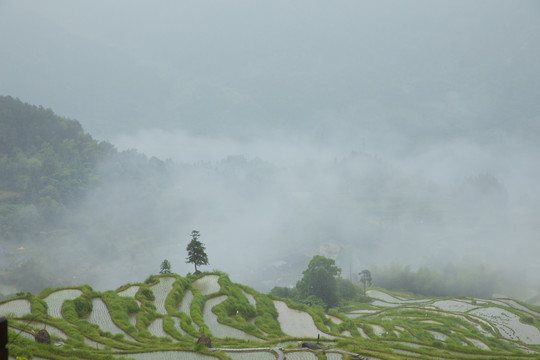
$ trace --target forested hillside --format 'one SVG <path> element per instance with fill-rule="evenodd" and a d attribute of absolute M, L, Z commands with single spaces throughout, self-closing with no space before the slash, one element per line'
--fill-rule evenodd
<path fill-rule="evenodd" d="M 79 266 L 86 246 L 114 255 L 115 251 L 109 247 L 103 250 L 95 240 L 99 237 L 106 244 L 112 237 L 103 218 L 96 218 L 96 213 L 107 214 L 102 210 L 108 204 L 102 203 L 100 209 L 84 207 L 90 199 L 108 184 L 130 184 L 131 188 L 146 187 L 152 182 L 153 169 L 162 170 L 163 163 L 156 159 L 149 159 L 133 151 L 118 152 L 110 143 L 98 141 L 84 131 L 80 123 L 57 115 L 50 109 L 24 103 L 18 99 L 3 95 L 0 99 L 0 281 L 0 296 L 20 290 L 37 291 L 45 286 L 64 284 L 69 277 L 65 271 L 69 269 L 73 276 L 79 271 L 89 272 Z M 88 233 L 86 226 L 101 230 L 82 238 L 81 233 Z M 120 198 L 134 197 L 129 191 Z"/>
<path fill-rule="evenodd" d="M 84 133 L 83 129 L 78 122 L 60 117 L 54 114 L 52 110 L 27 104 L 11 97 L 0 97 L 0 237 L 8 241 L 17 238 L 33 236 L 37 232 L 50 229 L 61 217 L 64 212 L 78 202 L 88 189 L 96 185 L 99 180 L 96 169 L 98 162 L 115 151 L 111 144 L 96 141 L 89 135 Z"/>

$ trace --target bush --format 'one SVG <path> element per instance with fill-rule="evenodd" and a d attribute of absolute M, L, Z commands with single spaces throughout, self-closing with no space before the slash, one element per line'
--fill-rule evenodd
<path fill-rule="evenodd" d="M 148 285 L 150 285 L 159 282 L 159 277 L 155 275 L 151 275 L 143 282 Z"/>
<path fill-rule="evenodd" d="M 153 301 L 155 300 L 155 297 L 153 293 L 150 288 L 145 287 L 143 288 L 141 288 L 140 292 L 141 294 L 146 300 Z"/>
<path fill-rule="evenodd" d="M 75 299 L 73 299 L 73 303 L 78 317 L 80 318 L 84 318 L 90 315 L 92 311 L 93 307 L 91 299 L 83 295 Z"/>

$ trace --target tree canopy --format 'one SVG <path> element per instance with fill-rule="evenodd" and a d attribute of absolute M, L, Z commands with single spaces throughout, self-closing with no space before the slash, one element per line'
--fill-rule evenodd
<path fill-rule="evenodd" d="M 338 277 L 341 273 L 341 269 L 335 265 L 335 260 L 318 255 L 315 255 L 308 265 L 308 268 L 303 273 L 303 277 L 296 285 L 302 297 L 307 298 L 310 296 L 315 296 L 322 300 L 328 307 L 333 307 L 337 305 L 339 300 L 336 277 Z"/>

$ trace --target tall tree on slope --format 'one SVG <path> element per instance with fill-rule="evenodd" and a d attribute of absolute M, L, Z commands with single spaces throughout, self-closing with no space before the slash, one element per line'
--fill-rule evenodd
<path fill-rule="evenodd" d="M 201 236 L 200 235 L 199 231 L 193 230 L 191 234 L 192 238 L 186 249 L 188 253 L 188 257 L 186 259 L 186 263 L 193 263 L 195 267 L 195 274 L 199 273 L 197 266 L 205 265 L 209 264 L 207 255 L 205 252 L 205 245 L 197 239 Z"/>

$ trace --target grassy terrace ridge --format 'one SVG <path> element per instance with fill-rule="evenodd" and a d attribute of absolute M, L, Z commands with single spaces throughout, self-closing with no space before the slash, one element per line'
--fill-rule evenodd
<path fill-rule="evenodd" d="M 367 294 L 374 300 L 370 303 L 354 303 L 342 308 L 333 308 L 326 313 L 318 306 L 311 307 L 271 295 L 262 294 L 247 286 L 233 283 L 225 272 L 208 272 L 184 277 L 176 274 L 152 275 L 143 282 L 126 284 L 115 290 L 99 292 L 86 285 L 43 290 L 39 295 L 26 293 L 0 302 L 0 316 L 6 316 L 9 322 L 10 356 L 49 359 L 108 359 L 129 358 L 146 360 L 159 359 L 282 359 L 354 359 L 354 353 L 369 359 L 537 359 L 540 355 L 540 311 L 537 307 L 510 299 L 487 299 L 460 297 L 420 298 L 373 287 Z M 52 337 L 52 345 L 37 344 L 31 336 L 45 327 Z M 318 334 L 326 348 L 321 350 L 297 349 L 298 341 L 316 342 Z M 196 343 L 197 338 L 204 333 L 212 338 L 212 351 Z"/>

